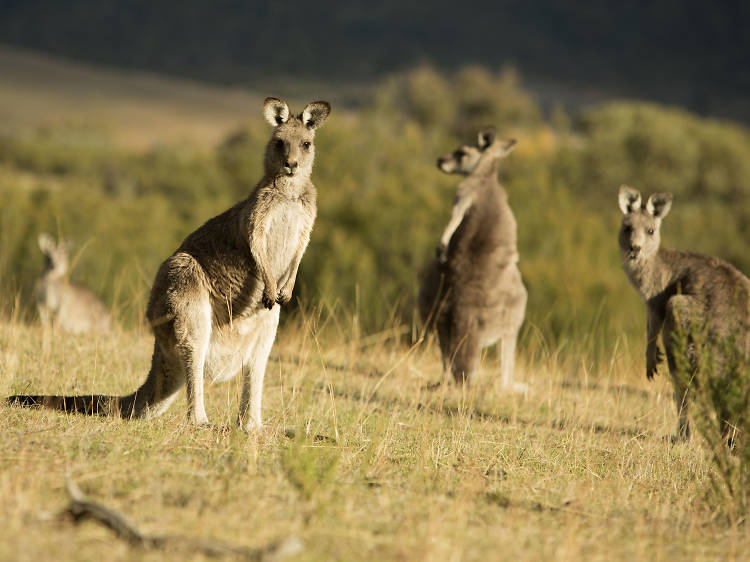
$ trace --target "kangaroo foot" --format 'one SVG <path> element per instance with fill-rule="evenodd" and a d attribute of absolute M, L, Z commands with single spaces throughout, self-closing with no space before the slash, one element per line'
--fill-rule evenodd
<path fill-rule="evenodd" d="M 502 386 L 503 390 L 510 393 L 515 394 L 521 394 L 525 395 L 528 394 L 529 388 L 527 384 L 519 382 L 513 382 L 507 383 Z"/>

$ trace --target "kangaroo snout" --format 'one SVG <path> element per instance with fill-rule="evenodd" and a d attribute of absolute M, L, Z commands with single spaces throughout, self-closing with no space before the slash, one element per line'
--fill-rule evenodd
<path fill-rule="evenodd" d="M 630 244 L 629 252 L 628 256 L 632 261 L 632 259 L 636 259 L 639 253 L 640 253 L 641 247 L 640 245 L 634 245 Z"/>
<path fill-rule="evenodd" d="M 286 161 L 284 165 L 284 168 L 287 174 L 287 175 L 292 176 L 296 173 L 298 166 L 298 162 L 294 161 L 290 162 L 291 161 Z"/>

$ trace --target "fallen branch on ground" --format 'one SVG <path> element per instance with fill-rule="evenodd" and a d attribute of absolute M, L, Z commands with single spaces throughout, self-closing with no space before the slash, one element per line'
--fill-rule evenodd
<path fill-rule="evenodd" d="M 70 517 L 76 524 L 89 518 L 112 530 L 116 536 L 126 541 L 132 546 L 145 549 L 193 552 L 199 552 L 210 557 L 235 557 L 256 562 L 274 562 L 298 553 L 302 550 L 302 542 L 294 536 L 270 544 L 262 548 L 250 548 L 219 542 L 197 540 L 187 536 L 151 535 L 143 533 L 123 515 L 101 504 L 87 500 L 82 492 L 69 476 L 66 476 L 66 489 L 71 499 L 70 505 L 62 512 L 63 516 Z"/>

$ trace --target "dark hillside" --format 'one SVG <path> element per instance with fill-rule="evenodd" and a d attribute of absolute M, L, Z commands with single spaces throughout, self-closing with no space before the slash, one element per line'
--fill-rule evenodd
<path fill-rule="evenodd" d="M 162 2 L 139 0 L 90 1 L 11 0 L 0 3 L 0 41 L 79 59 L 121 67 L 144 69 L 235 84 L 288 76 L 299 79 L 369 81 L 382 74 L 428 61 L 448 71 L 469 62 L 494 67 L 514 63 L 530 81 L 585 93 L 596 88 L 611 97 L 626 95 L 682 104 L 701 113 L 750 119 L 746 103 L 750 88 L 750 3 L 738 1 L 699 2 L 692 0 L 677 2 L 560 1 L 472 0 L 458 4 L 444 0 L 406 3 L 389 0 L 377 2 L 321 0 L 313 5 L 297 0 L 280 3 L 247 2 L 242 0 Z"/>

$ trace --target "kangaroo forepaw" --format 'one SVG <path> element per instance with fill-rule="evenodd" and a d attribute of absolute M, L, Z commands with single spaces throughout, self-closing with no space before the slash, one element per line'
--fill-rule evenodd
<path fill-rule="evenodd" d="M 276 303 L 276 297 L 265 293 L 262 297 L 262 303 L 265 308 L 269 310 L 271 310 Z"/>
<path fill-rule="evenodd" d="M 448 253 L 448 249 L 446 245 L 441 243 L 437 246 L 436 251 L 436 257 L 439 264 L 443 265 L 447 263 Z"/>
<path fill-rule="evenodd" d="M 663 351 L 658 347 L 656 349 L 656 363 L 658 364 L 663 363 L 665 359 L 665 355 Z"/>
<path fill-rule="evenodd" d="M 276 299 L 276 303 L 277 303 L 282 306 L 283 306 L 289 303 L 291 299 L 291 294 L 288 294 L 284 291 L 280 291 Z"/>
<path fill-rule="evenodd" d="M 655 351 L 647 353 L 646 370 L 646 375 L 648 380 L 651 380 L 657 372 L 659 364 L 664 362 L 665 356 L 663 351 L 659 347 L 655 347 Z"/>

